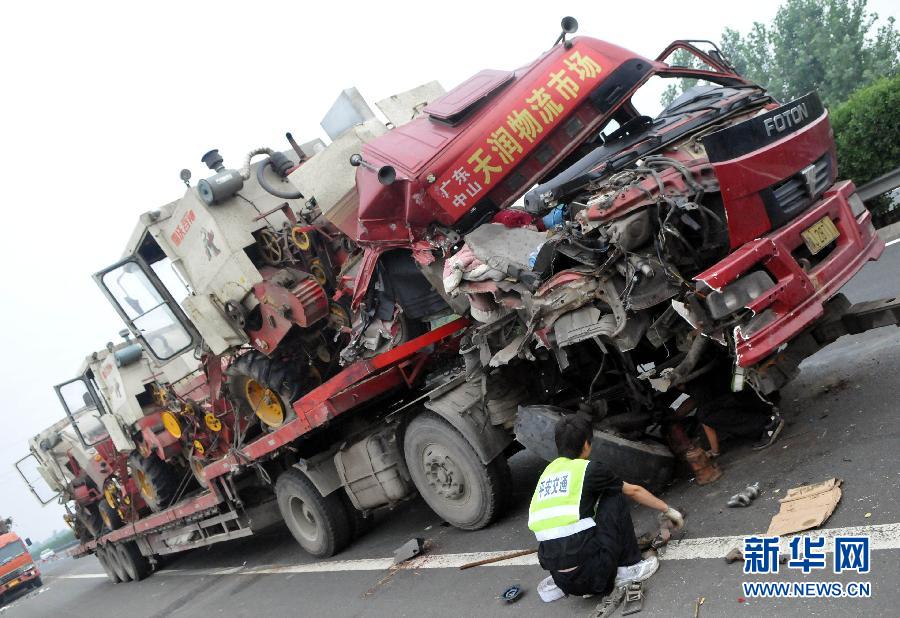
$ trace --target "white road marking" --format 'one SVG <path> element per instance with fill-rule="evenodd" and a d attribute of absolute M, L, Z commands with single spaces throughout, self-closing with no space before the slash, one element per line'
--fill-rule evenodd
<path fill-rule="evenodd" d="M 885 243 L 885 246 L 890 246 L 896 243 L 900 242 L 900 238 L 898 238 Z"/>
<path fill-rule="evenodd" d="M 248 567 L 244 566 L 204 569 L 165 569 L 156 574 L 164 576 L 211 576 L 319 573 L 357 571 L 383 571 L 394 568 L 393 559 L 388 557 L 366 559 L 326 561 L 306 564 Z M 742 544 L 744 536 L 730 536 L 678 540 L 670 542 L 659 554 L 661 560 L 721 559 L 733 548 Z M 806 533 L 831 539 L 839 535 L 869 535 L 871 550 L 900 550 L 900 523 L 879 525 L 849 527 L 806 531 Z M 511 553 L 516 550 L 504 551 L 423 555 L 396 566 L 400 570 L 445 569 L 458 568 L 467 563 Z M 533 566 L 538 564 L 537 556 L 532 554 L 485 565 L 485 567 Z M 105 574 L 88 573 L 56 576 L 55 579 L 82 579 L 105 578 Z"/>

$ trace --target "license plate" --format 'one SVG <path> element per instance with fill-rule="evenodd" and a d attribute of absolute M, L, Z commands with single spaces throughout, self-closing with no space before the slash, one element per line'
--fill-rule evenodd
<path fill-rule="evenodd" d="M 839 231 L 834 224 L 830 217 L 826 216 L 805 230 L 801 234 L 805 243 L 811 254 L 815 255 L 825 248 L 829 244 L 839 237 Z"/>
<path fill-rule="evenodd" d="M 7 587 L 10 588 L 11 588 L 19 584 L 20 582 L 20 580 L 18 579 L 14 579 L 9 582 L 8 581 Z"/>

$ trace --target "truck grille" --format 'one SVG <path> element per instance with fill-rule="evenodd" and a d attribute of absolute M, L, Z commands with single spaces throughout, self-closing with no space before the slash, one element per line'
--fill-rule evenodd
<path fill-rule="evenodd" d="M 763 191 L 761 195 L 765 204 L 773 229 L 782 226 L 812 205 L 833 182 L 833 177 L 830 153 L 826 153 L 807 168 L 780 182 Z"/>
<path fill-rule="evenodd" d="M 23 574 L 29 565 L 26 566 L 18 568 L 0 578 L 0 585 L 5 585 L 5 584 Z"/>

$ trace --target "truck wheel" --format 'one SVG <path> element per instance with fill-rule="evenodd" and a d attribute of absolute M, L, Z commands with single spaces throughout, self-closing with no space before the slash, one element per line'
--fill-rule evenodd
<path fill-rule="evenodd" d="M 109 504 L 106 500 L 101 499 L 99 502 L 99 514 L 106 530 L 113 531 L 119 528 L 123 525 L 123 521 L 117 509 Z"/>
<path fill-rule="evenodd" d="M 248 417 L 256 416 L 264 428 L 278 428 L 294 418 L 295 414 L 290 404 L 303 393 L 301 377 L 294 366 L 271 359 L 255 350 L 241 356 L 226 370 L 228 390 L 236 401 L 241 411 Z"/>
<path fill-rule="evenodd" d="M 109 544 L 104 547 L 106 557 L 109 564 L 118 578 L 120 582 L 127 582 L 131 580 L 123 565 L 116 545 Z"/>
<path fill-rule="evenodd" d="M 427 412 L 421 414 L 411 421 L 404 436 L 404 456 L 414 484 L 432 510 L 450 524 L 465 530 L 476 530 L 487 526 L 500 514 L 504 505 L 508 503 L 509 483 L 508 466 L 504 456 L 499 455 L 487 465 L 483 464 L 470 444 L 455 428 L 435 414 Z"/>
<path fill-rule="evenodd" d="M 308 478 L 300 470 L 292 469 L 281 474 L 277 479 L 275 491 L 280 512 L 291 533 L 304 550 L 316 557 L 329 557 L 339 552 L 347 546 L 351 540 L 352 528 L 343 505 L 337 492 L 323 497 Z"/>
<path fill-rule="evenodd" d="M 95 554 L 103 569 L 110 581 L 114 584 L 118 583 L 121 581 L 112 566 L 107 555 L 106 549 L 103 547 L 98 547 Z"/>
<path fill-rule="evenodd" d="M 173 500 L 179 485 L 179 480 L 177 475 L 170 465 L 160 459 L 156 454 L 152 453 L 146 458 L 135 452 L 130 456 L 128 461 L 131 473 L 138 487 L 141 496 L 152 511 L 157 512 L 168 506 Z"/>
<path fill-rule="evenodd" d="M 77 505 L 75 511 L 76 519 L 81 522 L 90 537 L 95 539 L 101 536 L 104 523 L 96 506 L 92 505 L 85 506 Z"/>
<path fill-rule="evenodd" d="M 151 572 L 151 566 L 149 562 L 141 553 L 135 542 L 131 541 L 118 544 L 113 548 L 116 552 L 123 569 L 131 581 L 139 581 L 147 577 Z"/>

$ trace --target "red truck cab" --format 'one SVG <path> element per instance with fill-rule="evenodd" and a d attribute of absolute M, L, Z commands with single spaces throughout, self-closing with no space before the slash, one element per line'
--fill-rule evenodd
<path fill-rule="evenodd" d="M 0 535 L 0 603 L 4 602 L 14 595 L 22 591 L 40 587 L 42 583 L 40 571 L 35 563 L 24 542 L 17 534 L 10 532 Z"/>

